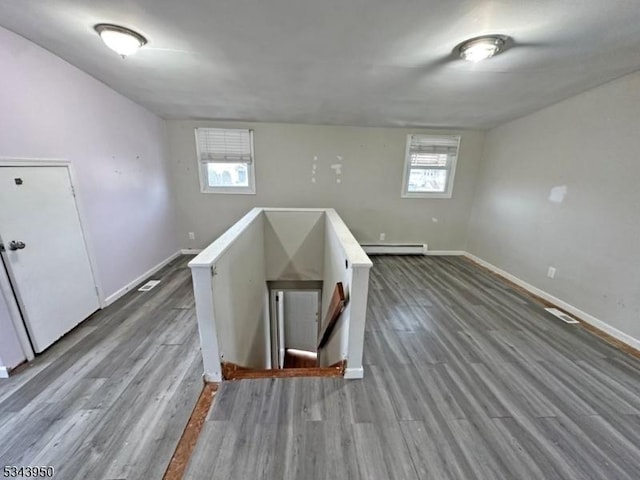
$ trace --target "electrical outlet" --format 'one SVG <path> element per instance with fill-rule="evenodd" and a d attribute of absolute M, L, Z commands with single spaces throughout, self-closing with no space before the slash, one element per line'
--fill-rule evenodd
<path fill-rule="evenodd" d="M 548 269 L 547 275 L 548 277 L 553 279 L 555 276 L 556 272 L 556 268 L 554 267 L 549 266 Z"/>
<path fill-rule="evenodd" d="M 379 238 L 380 241 L 384 241 L 386 238 L 386 234 L 384 233 L 380 233 Z"/>
<path fill-rule="evenodd" d="M 188 236 L 190 240 L 194 240 L 195 238 L 195 233 L 193 232 L 188 232 Z"/>

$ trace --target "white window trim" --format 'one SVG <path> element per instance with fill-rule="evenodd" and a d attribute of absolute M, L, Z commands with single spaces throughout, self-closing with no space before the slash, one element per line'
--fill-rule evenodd
<path fill-rule="evenodd" d="M 408 187 L 409 173 L 411 169 L 410 162 L 410 146 L 413 135 L 423 135 L 428 136 L 432 134 L 409 134 L 407 137 L 405 153 L 405 157 L 401 195 L 401 198 L 433 198 L 448 199 L 452 197 L 457 161 L 460 154 L 461 135 L 451 135 L 449 136 L 457 138 L 457 154 L 450 162 L 450 167 L 432 167 L 424 168 L 430 170 L 441 169 L 449 171 L 447 178 L 447 187 L 445 192 L 408 192 Z M 440 136 L 434 133 L 433 136 Z"/>
<path fill-rule="evenodd" d="M 206 171 L 208 162 L 201 161 L 201 157 L 199 149 L 198 134 L 198 128 L 194 130 L 196 150 L 196 157 L 201 193 L 222 194 L 237 194 L 256 195 L 255 176 L 255 159 L 253 135 L 254 131 L 251 129 L 228 129 L 231 130 L 248 130 L 250 136 L 251 158 L 251 162 L 247 164 L 247 173 L 250 184 L 246 187 L 212 187 L 207 184 L 208 172 Z M 220 128 L 218 127 L 199 127 L 200 128 Z M 237 162 L 241 164 L 246 162 Z"/>

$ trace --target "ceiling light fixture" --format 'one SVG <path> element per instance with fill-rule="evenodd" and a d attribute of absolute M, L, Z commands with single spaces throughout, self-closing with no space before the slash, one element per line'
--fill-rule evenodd
<path fill-rule="evenodd" d="M 148 42 L 143 36 L 136 32 L 127 28 L 121 26 L 109 24 L 97 24 L 94 28 L 101 38 L 105 45 L 117 53 L 124 58 L 134 53 L 141 47 Z"/>
<path fill-rule="evenodd" d="M 470 39 L 462 43 L 459 47 L 459 53 L 461 58 L 475 63 L 492 57 L 505 50 L 506 37 L 498 35 L 489 35 Z"/>

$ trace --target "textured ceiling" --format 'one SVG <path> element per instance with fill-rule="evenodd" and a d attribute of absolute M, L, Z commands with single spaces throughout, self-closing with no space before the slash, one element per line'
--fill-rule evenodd
<path fill-rule="evenodd" d="M 170 0 L 55 0 L 0 0 L 0 25 L 32 40 L 164 118 L 216 119 L 350 125 L 488 128 L 528 113 L 640 68 L 640 2 L 636 0 L 537 0 L 533 1 L 427 0 Z M 502 55 L 475 65 L 455 58 L 452 50 L 464 39 L 488 33 L 511 35 L 515 44 Z M 145 34 L 150 43 L 136 54 L 123 60 L 103 45 L 92 27 L 101 22 L 121 24 Z"/>

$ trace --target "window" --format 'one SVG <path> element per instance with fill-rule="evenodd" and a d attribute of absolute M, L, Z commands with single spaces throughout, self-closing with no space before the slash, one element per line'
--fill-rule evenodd
<path fill-rule="evenodd" d="M 244 129 L 199 128 L 195 130 L 201 192 L 208 193 L 255 194 L 255 176 L 253 142 L 253 131 Z"/>
<path fill-rule="evenodd" d="M 460 140 L 460 136 L 447 136 L 419 135 L 408 135 L 406 150 L 402 197 L 407 198 L 451 198 L 457 157 Z"/>

